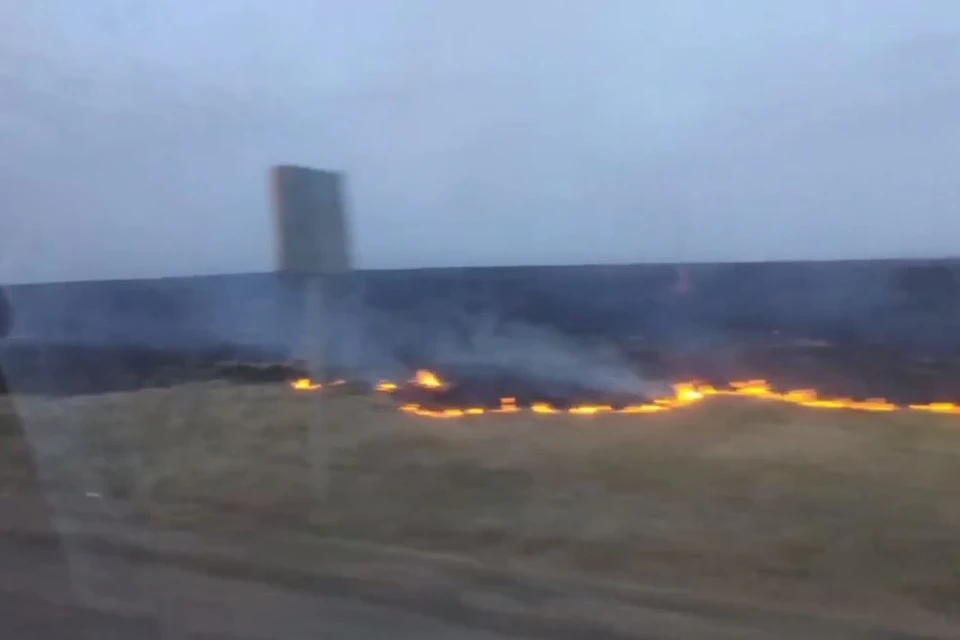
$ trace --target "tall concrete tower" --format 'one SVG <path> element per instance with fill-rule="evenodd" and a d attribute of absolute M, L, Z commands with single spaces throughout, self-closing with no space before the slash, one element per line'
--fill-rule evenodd
<path fill-rule="evenodd" d="M 271 182 L 278 229 L 278 270 L 287 275 L 311 278 L 321 276 L 349 273 L 352 267 L 349 246 L 348 230 L 344 201 L 344 178 L 338 173 L 290 165 L 274 167 L 271 171 Z"/>

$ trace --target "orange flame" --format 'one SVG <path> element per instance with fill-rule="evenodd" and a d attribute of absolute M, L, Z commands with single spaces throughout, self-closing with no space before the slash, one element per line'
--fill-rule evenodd
<path fill-rule="evenodd" d="M 308 378 L 301 378 L 292 382 L 291 385 L 294 389 L 299 390 L 318 390 L 323 388 L 322 384 L 313 382 Z"/>
<path fill-rule="evenodd" d="M 862 400 L 840 397 L 822 399 L 814 389 L 797 389 L 780 392 L 773 389 L 767 380 L 756 379 L 730 382 L 724 389 L 691 381 L 676 383 L 673 388 L 673 395 L 656 399 L 648 403 L 631 405 L 620 408 L 599 404 L 584 404 L 561 409 L 544 402 L 534 402 L 528 407 L 520 407 L 514 397 L 501 398 L 499 409 L 488 409 L 477 407 L 430 409 L 410 403 L 399 406 L 401 411 L 420 416 L 442 418 L 454 418 L 492 413 L 516 413 L 526 410 L 536 414 L 552 414 L 593 415 L 613 413 L 626 414 L 640 414 L 657 413 L 694 405 L 714 397 L 744 397 L 783 402 L 804 407 L 823 409 L 841 409 L 871 412 L 915 411 L 940 414 L 960 415 L 960 403 L 942 402 L 899 406 L 883 398 L 870 398 Z M 416 372 L 413 384 L 427 388 L 442 388 L 446 384 L 435 374 L 424 369 Z M 324 386 L 304 377 L 291 383 L 292 388 L 299 390 L 319 390 Z M 379 392 L 393 392 L 400 387 L 396 383 L 384 381 L 375 386 Z M 331 384 L 342 384 L 341 380 Z"/>
<path fill-rule="evenodd" d="M 425 388 L 441 388 L 444 386 L 444 382 L 434 373 L 426 370 L 418 370 L 415 375 L 414 379 L 414 383 Z"/>

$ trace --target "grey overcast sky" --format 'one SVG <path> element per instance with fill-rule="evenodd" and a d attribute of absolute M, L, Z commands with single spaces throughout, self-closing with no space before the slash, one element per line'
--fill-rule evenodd
<path fill-rule="evenodd" d="M 960 254 L 960 8 L 958 0 L 118 0 L 36 0 L 1 3 L 0 15 L 0 281 L 13 282 L 263 271 L 273 266 L 273 240 L 264 172 L 272 163 L 299 163 L 348 171 L 356 254 L 361 268 L 474 265 L 935 256 Z"/>

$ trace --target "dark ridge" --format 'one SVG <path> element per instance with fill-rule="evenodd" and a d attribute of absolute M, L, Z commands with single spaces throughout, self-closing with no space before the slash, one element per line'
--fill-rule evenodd
<path fill-rule="evenodd" d="M 659 342 L 738 339 L 772 332 L 839 342 L 895 344 L 919 351 L 960 350 L 960 265 L 957 261 L 901 262 L 868 262 L 690 265 L 690 294 L 676 295 L 676 265 L 485 268 L 356 272 L 349 280 L 350 294 L 333 306 L 342 314 L 363 315 L 350 321 L 393 347 L 423 350 L 438 329 L 459 331 L 481 316 L 545 326 L 569 335 L 614 338 L 641 336 Z M 7 288 L 17 317 L 16 336 L 50 342 L 95 344 L 122 343 L 181 349 L 227 343 L 284 349 L 298 329 L 294 317 L 300 304 L 288 285 L 274 273 L 12 286 Z"/>
<path fill-rule="evenodd" d="M 515 327 L 532 328 L 575 348 L 596 342 L 608 345 L 648 379 L 694 378 L 719 382 L 761 376 L 788 387 L 809 386 L 837 395 L 946 399 L 960 397 L 957 372 L 960 349 L 960 260 L 843 262 L 689 265 L 690 293 L 677 294 L 677 265 L 617 265 L 477 268 L 355 272 L 328 302 L 329 365 L 351 379 L 394 378 L 420 366 L 442 369 L 464 360 L 464 354 L 485 354 L 492 340 L 510 336 Z M 15 390 L 60 394 L 91 393 L 219 377 L 269 382 L 299 375 L 290 363 L 297 351 L 302 301 L 290 283 L 271 273 L 146 280 L 58 283 L 7 287 L 15 322 L 0 357 Z M 468 380 L 472 372 L 454 372 Z M 581 394 L 567 389 L 560 396 Z"/>

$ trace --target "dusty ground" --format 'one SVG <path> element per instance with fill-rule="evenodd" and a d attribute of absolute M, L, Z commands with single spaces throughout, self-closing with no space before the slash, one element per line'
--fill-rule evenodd
<path fill-rule="evenodd" d="M 97 491 L 128 500 L 155 526 L 187 528 L 212 535 L 242 528 L 255 544 L 257 527 L 292 525 L 324 536 L 365 540 L 475 556 L 493 564 L 571 570 L 598 576 L 885 616 L 953 616 L 960 598 L 960 418 L 910 414 L 885 415 L 806 410 L 764 403 L 718 401 L 663 415 L 586 417 L 502 415 L 445 422 L 398 414 L 381 399 L 343 393 L 337 397 L 293 392 L 283 386 L 233 386 L 216 383 L 71 399 L 17 398 L 17 405 L 61 488 L 74 491 Z M 6 460 L 2 480 L 5 492 L 16 492 L 16 466 Z"/>

